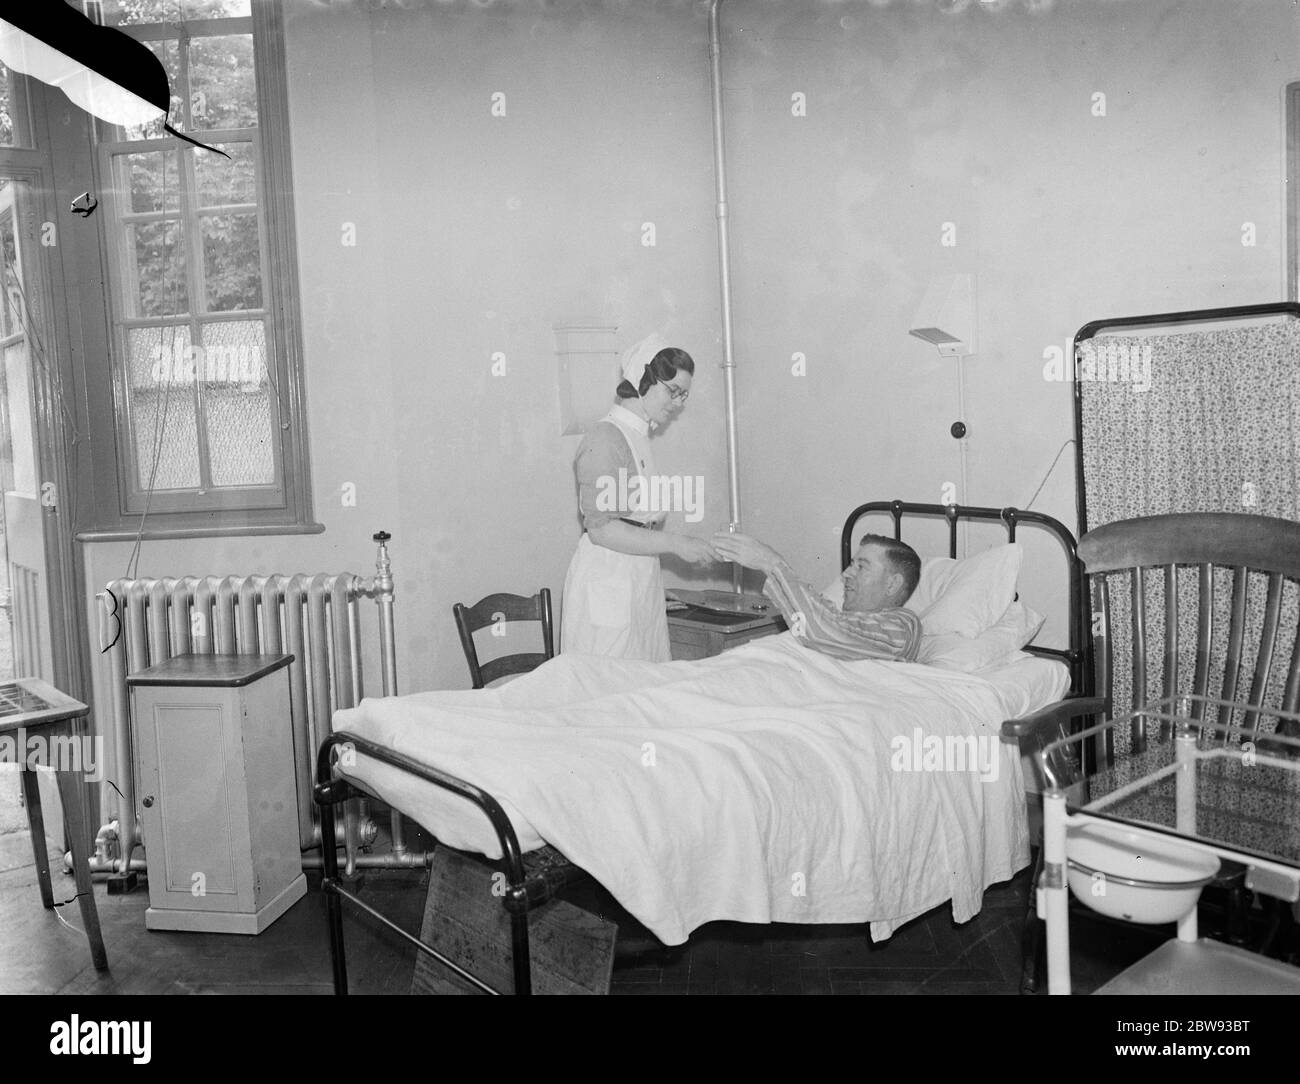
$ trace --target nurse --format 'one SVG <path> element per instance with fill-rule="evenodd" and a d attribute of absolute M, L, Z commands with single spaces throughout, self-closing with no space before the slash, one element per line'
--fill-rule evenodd
<path fill-rule="evenodd" d="M 575 459 L 580 511 L 585 529 L 569 567 L 563 595 L 560 651 L 650 661 L 671 660 L 659 555 L 670 553 L 691 564 L 707 564 L 719 558 L 707 540 L 662 529 L 667 510 L 657 496 L 682 489 L 656 482 L 649 437 L 682 411 L 690 390 L 695 365 L 690 355 L 652 334 L 623 353 L 616 405 L 586 434 Z"/>

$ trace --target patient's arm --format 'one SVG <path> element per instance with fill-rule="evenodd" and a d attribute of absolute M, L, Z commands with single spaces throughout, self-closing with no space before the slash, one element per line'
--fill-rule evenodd
<path fill-rule="evenodd" d="M 721 532 L 713 536 L 713 548 L 724 558 L 767 573 L 763 593 L 777 605 L 791 630 L 802 643 L 823 653 L 842 659 L 894 659 L 910 661 L 915 658 L 921 635 L 920 620 L 910 611 L 900 608 L 871 612 L 843 611 L 830 604 L 808 584 L 797 577 L 787 562 L 771 547 L 743 534 L 729 535 Z"/>
<path fill-rule="evenodd" d="M 780 609 L 792 632 L 805 645 L 833 657 L 844 659 L 889 659 L 911 661 L 916 656 L 921 634 L 920 620 L 911 611 L 901 608 L 870 612 L 841 611 L 819 595 L 810 585 L 796 577 L 789 565 L 782 561 L 770 568 L 763 591 Z"/>

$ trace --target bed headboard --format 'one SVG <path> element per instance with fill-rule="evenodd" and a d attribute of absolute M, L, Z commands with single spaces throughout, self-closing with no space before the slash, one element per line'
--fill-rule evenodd
<path fill-rule="evenodd" d="M 1072 691 L 1080 695 L 1091 695 L 1091 680 L 1089 599 L 1077 551 L 1076 539 L 1068 528 L 1058 520 L 1046 514 L 1009 507 L 1000 508 L 918 503 L 894 500 L 868 502 L 857 507 L 847 516 L 841 535 L 840 570 L 846 569 L 852 558 L 853 538 L 859 520 L 873 514 L 888 514 L 893 522 L 893 538 L 902 539 L 902 517 L 940 517 L 947 520 L 949 531 L 949 556 L 957 557 L 958 523 L 963 520 L 1000 521 L 1006 526 L 1009 543 L 1015 541 L 1018 527 L 1027 525 L 1046 530 L 1056 537 L 1063 547 L 1066 564 L 1069 612 L 1067 622 L 1069 645 L 1067 649 L 1030 646 L 1024 649 L 1034 654 L 1063 661 L 1070 670 Z"/>

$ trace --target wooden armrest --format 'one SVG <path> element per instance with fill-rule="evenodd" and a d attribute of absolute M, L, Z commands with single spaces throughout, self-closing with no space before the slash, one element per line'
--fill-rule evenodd
<path fill-rule="evenodd" d="M 1060 735 L 1062 725 L 1077 717 L 1088 716 L 1104 712 L 1110 708 L 1105 697 L 1074 697 L 1062 700 L 1020 718 L 1004 721 L 1001 729 L 1002 741 L 1009 743 L 1023 743 L 1026 738 Z"/>

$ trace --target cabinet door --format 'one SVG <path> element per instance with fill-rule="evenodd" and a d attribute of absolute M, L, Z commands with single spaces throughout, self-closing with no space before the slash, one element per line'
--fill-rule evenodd
<path fill-rule="evenodd" d="M 239 732 L 232 722 L 228 706 L 216 699 L 196 701 L 192 692 L 161 688 L 137 690 L 135 708 L 137 748 L 140 757 L 144 838 L 149 867 L 150 904 L 156 907 L 185 910 L 251 911 L 253 903 L 249 870 L 247 813 Z"/>

